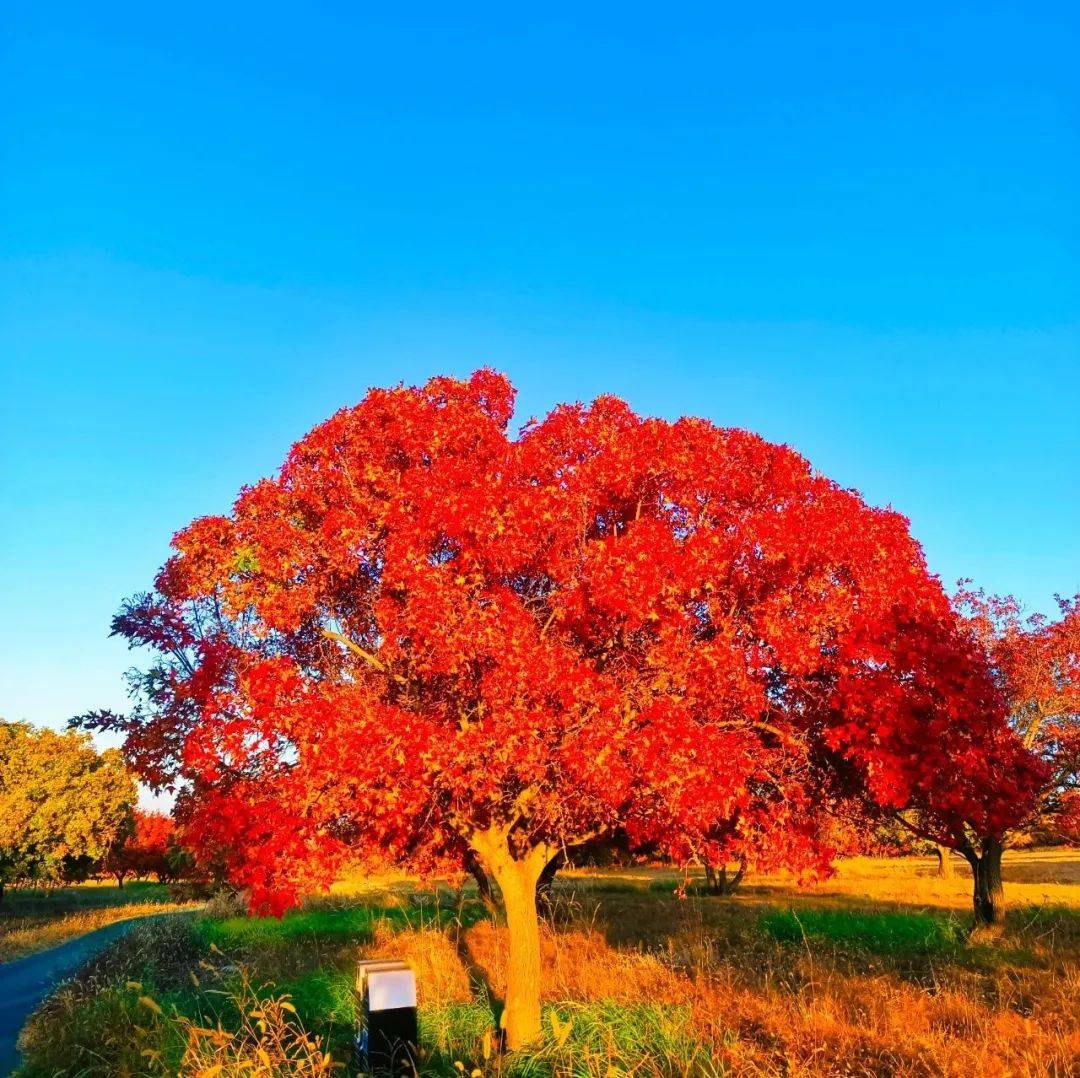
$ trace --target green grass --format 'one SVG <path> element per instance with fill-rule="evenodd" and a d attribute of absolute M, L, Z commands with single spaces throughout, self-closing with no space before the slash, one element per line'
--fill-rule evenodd
<path fill-rule="evenodd" d="M 200 1012 L 200 1002 L 189 975 L 203 951 L 189 915 L 165 916 L 144 923 L 93 959 L 70 981 L 64 983 L 31 1018 L 22 1035 L 26 1061 L 18 1073 L 24 1078 L 50 1078 L 62 1074 L 96 1075 L 145 1074 L 148 1058 L 143 1052 L 158 1052 L 164 1073 L 177 1073 L 184 1042 L 175 1027 L 161 1019 L 139 999 L 152 998 L 168 1014 L 174 1009 L 193 1017 Z"/>
<path fill-rule="evenodd" d="M 498 1008 L 480 978 L 473 981 L 471 1002 L 458 988 L 433 998 L 429 982 L 419 1014 L 424 1075 L 455 1076 L 478 1069 L 488 1078 L 597 1077 L 608 1074 L 713 1076 L 721 1073 L 778 1074 L 786 1057 L 812 1068 L 835 1062 L 833 1073 L 919 1073 L 927 1038 L 956 1065 L 994 1033 L 994 1009 L 1011 1022 L 1016 1005 L 1057 1007 L 1031 1034 L 1040 1036 L 1048 1073 L 1063 1073 L 1068 1049 L 1044 1031 L 1068 1019 L 1079 983 L 1071 957 L 1080 945 L 1080 911 L 1035 906 L 1010 910 L 1010 937 L 996 946 L 972 946 L 966 942 L 966 917 L 912 906 L 799 904 L 797 897 L 772 906 L 759 900 L 673 899 L 674 879 L 643 879 L 585 893 L 578 909 L 571 893 L 562 927 L 568 934 L 558 1003 L 544 1005 L 542 1039 L 527 1052 L 499 1056 L 491 1036 Z M 451 893 L 372 892 L 313 900 L 281 919 L 231 916 L 228 904 L 212 906 L 219 914 L 155 919 L 116 946 L 43 1008 L 32 1027 L 25 1078 L 50 1075 L 177 1074 L 184 1048 L 173 1012 L 206 1026 L 236 1030 L 257 1001 L 288 996 L 301 1024 L 343 1062 L 352 1054 L 355 961 L 362 955 L 395 953 L 395 933 L 436 926 L 452 936 L 444 946 L 453 964 L 456 930 L 485 916 L 478 902 L 465 903 Z M 613 954 L 580 951 L 603 972 L 582 989 L 573 979 L 575 935 L 589 931 L 606 932 L 608 946 L 644 950 L 680 971 L 702 964 L 701 997 L 647 988 L 628 998 Z M 908 1036 L 905 1025 L 868 1030 L 873 1015 L 912 1001 L 939 1012 Z M 1038 1073 L 1016 1041 L 1013 1073 Z M 406 935 L 401 947 L 429 947 L 431 940 Z M 954 1009 L 961 993 L 974 1001 L 971 1013 Z M 958 1023 L 974 1023 L 970 1032 L 938 1034 Z M 140 1002 L 142 995 L 158 1002 L 162 1015 Z"/>
<path fill-rule="evenodd" d="M 336 1059 L 345 1060 L 351 1056 L 356 1016 L 354 987 L 356 974 L 352 969 L 323 967 L 308 971 L 296 977 L 282 980 L 273 986 L 273 993 L 289 995 L 304 1028 L 322 1037 Z"/>
<path fill-rule="evenodd" d="M 958 919 L 936 917 L 929 914 L 898 912 L 870 912 L 804 908 L 800 910 L 771 910 L 760 915 L 759 926 L 772 938 L 782 942 L 802 942 L 808 940 L 824 940 L 836 945 L 854 946 L 879 955 L 921 954 L 953 951 L 964 944 L 966 930 Z"/>
<path fill-rule="evenodd" d="M 318 968 L 293 979 L 285 980 L 276 986 L 279 991 L 289 994 L 302 1020 L 313 1028 L 315 1023 L 351 1024 L 355 1018 L 354 1003 L 354 989 L 355 977 L 347 970 L 331 968 Z"/>
<path fill-rule="evenodd" d="M 180 906 L 170 895 L 167 885 L 148 882 L 134 882 L 121 889 L 113 885 L 91 883 L 49 890 L 23 889 L 7 891 L 0 906 L 0 962 L 6 962 L 50 947 L 117 921 Z"/>
<path fill-rule="evenodd" d="M 51 889 L 23 888 L 5 890 L 0 909 L 0 919 L 39 915 L 53 915 L 132 904 L 139 904 L 157 901 L 167 903 L 170 899 L 167 885 L 149 881 L 134 881 L 120 888 L 113 884 L 95 882 Z"/>
<path fill-rule="evenodd" d="M 201 917 L 193 922 L 141 928 L 142 938 L 108 956 L 51 1006 L 32 1030 L 23 1078 L 60 1073 L 146 1073 L 153 1061 L 156 1073 L 175 1073 L 184 1047 L 169 1016 L 176 1013 L 209 1025 L 236 1026 L 235 1002 L 240 976 L 231 962 L 235 955 L 252 964 L 263 984 L 259 995 L 289 996 L 303 1027 L 323 1038 L 337 1059 L 349 1059 L 355 1015 L 354 982 L 355 944 L 371 939 L 380 921 L 395 930 L 451 919 L 457 912 L 426 905 L 417 910 L 386 903 L 370 906 L 314 905 L 281 918 Z M 509 1077 L 576 1073 L 580 1060 L 590 1060 L 586 1074 L 605 1073 L 608 1066 L 657 1074 L 708 1073 L 709 1059 L 693 1034 L 688 1008 L 599 1002 L 545 1006 L 542 1041 L 527 1055 L 512 1058 L 499 1072 Z M 495 1013 L 490 1002 L 482 998 L 463 1004 L 434 1003 L 421 1006 L 419 1016 L 425 1075 L 458 1075 L 460 1064 L 485 1070 L 485 1051 L 492 1056 Z M 148 996 L 163 1008 L 164 1018 L 139 1001 Z M 219 969 L 216 976 L 198 964 L 199 955 Z M 471 909 L 463 911 L 465 921 L 475 921 L 480 914 Z"/>
<path fill-rule="evenodd" d="M 47 1030 L 31 1031 L 25 1062 L 17 1073 L 22 1078 L 51 1078 L 59 1074 L 96 1075 L 145 1073 L 147 1058 L 143 1052 L 155 1052 L 176 1066 L 184 1048 L 179 1037 L 169 1027 L 148 1021 L 151 1017 L 133 994 L 120 986 L 109 985 L 103 988 L 91 997 L 60 1006 Z"/>
<path fill-rule="evenodd" d="M 365 906 L 336 903 L 318 904 L 290 911 L 281 918 L 234 916 L 221 919 L 207 917 L 199 921 L 198 929 L 205 945 L 213 944 L 221 949 L 268 950 L 294 947 L 305 942 L 327 943 L 369 943 L 380 923 L 396 930 L 459 922 L 467 927 L 486 916 L 479 903 L 471 903 L 461 908 L 451 908 L 430 902 L 408 905 L 388 901 Z"/>
<path fill-rule="evenodd" d="M 281 919 L 270 917 L 230 917 L 222 920 L 200 919 L 198 930 L 205 944 L 214 945 L 223 950 L 238 948 L 272 949 L 295 946 L 306 941 L 341 942 L 345 941 L 364 942 L 372 939 L 376 922 L 383 920 L 402 926 L 406 920 L 405 911 L 391 908 L 348 908 L 301 910 L 290 911 Z"/>
<path fill-rule="evenodd" d="M 720 1071 L 692 1028 L 689 1007 L 601 1002 L 569 1003 L 544 1006 L 542 1039 L 525 1054 L 510 1057 L 499 1073 L 514 1078 L 531 1078 L 559 1074 L 629 1073 L 657 1075 L 711 1075 Z M 451 1075 L 471 1072 L 473 1068 L 485 1069 L 484 1045 L 495 1020 L 492 1009 L 485 1002 L 474 1003 L 422 1007 L 419 1019 L 424 1074 Z"/>
<path fill-rule="evenodd" d="M 448 1003 L 425 1006 L 419 1009 L 418 1020 L 421 1043 L 437 1057 L 452 1060 L 472 1059 L 481 1052 L 481 1042 L 485 1033 L 492 1029 L 494 1022 L 493 1008 L 486 1002 L 476 1001 L 468 1003 Z"/>

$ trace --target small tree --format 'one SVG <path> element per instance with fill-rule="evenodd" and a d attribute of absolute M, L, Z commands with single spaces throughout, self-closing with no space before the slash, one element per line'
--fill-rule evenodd
<path fill-rule="evenodd" d="M 948 804 L 973 758 L 955 752 L 1002 732 L 994 688 L 963 637 L 903 518 L 818 475 L 792 450 L 698 420 L 641 419 L 617 398 L 561 407 L 509 437 L 514 392 L 505 378 L 480 370 L 466 382 L 435 378 L 424 387 L 375 390 L 295 444 L 277 477 L 243 490 L 229 516 L 198 519 L 174 538 L 176 552 L 149 593 L 124 605 L 114 630 L 160 655 L 151 669 L 132 678 L 137 702 L 131 715 L 91 714 L 80 722 L 125 733 L 127 755 L 151 784 L 182 783 L 178 810 L 195 845 L 223 851 L 232 877 L 249 890 L 255 906 L 280 912 L 307 888 L 328 884 L 343 859 L 368 850 L 418 870 L 479 866 L 502 894 L 510 948 L 504 1025 L 511 1048 L 539 1035 L 539 944 L 536 891 L 545 870 L 562 852 L 617 831 L 680 859 L 745 859 L 764 867 L 821 868 L 833 852 L 825 817 L 843 801 Z"/>
<path fill-rule="evenodd" d="M 962 580 L 953 600 L 967 628 L 981 650 L 1006 703 L 1008 723 L 1023 747 L 1042 761 L 1041 780 L 1027 813 L 1018 815 L 1013 823 L 1069 842 L 1080 841 L 1080 598 L 1058 599 L 1059 615 L 1055 620 L 1039 615 L 1024 617 L 1019 603 L 1011 596 L 1000 598 L 972 588 Z M 1008 826 L 990 835 L 973 834 L 969 828 L 952 830 L 945 845 L 957 850 L 971 865 L 974 879 L 975 907 L 981 921 L 998 926 L 1004 918 L 1004 894 L 1001 872 L 1001 857 L 1010 838 Z"/>
<path fill-rule="evenodd" d="M 122 890 L 126 879 L 130 876 L 137 876 L 138 862 L 134 840 L 135 816 L 133 812 L 119 830 L 114 840 L 99 865 L 100 871 L 116 879 L 118 888 Z"/>
<path fill-rule="evenodd" d="M 161 813 L 136 810 L 127 825 L 123 828 L 101 864 L 102 869 L 117 879 L 118 888 L 123 888 L 125 879 L 132 877 L 139 880 L 153 874 L 160 883 L 173 879 L 175 871 L 175 856 L 173 852 L 175 841 L 175 826 L 170 816 Z"/>
<path fill-rule="evenodd" d="M 159 883 L 165 883 L 175 879 L 181 874 L 186 863 L 175 823 L 171 816 L 158 812 L 143 811 L 136 814 L 136 841 L 141 852 L 141 867 L 146 875 L 153 875 Z"/>
<path fill-rule="evenodd" d="M 33 728 L 26 724 L 0 721 L 0 898 L 5 885 L 23 880 L 47 882 L 75 878 L 106 854 L 129 818 L 136 796 L 135 782 L 115 749 L 98 754 L 86 735 Z"/>

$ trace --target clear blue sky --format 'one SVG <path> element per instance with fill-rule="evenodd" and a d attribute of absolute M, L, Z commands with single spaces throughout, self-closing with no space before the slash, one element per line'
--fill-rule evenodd
<path fill-rule="evenodd" d="M 225 510 L 240 485 L 273 471 L 296 436 L 370 386 L 496 365 L 519 385 L 522 419 L 560 401 L 615 391 L 646 414 L 699 414 L 793 444 L 829 475 L 909 514 L 933 568 L 949 581 L 963 575 L 1047 609 L 1054 591 L 1080 591 L 1080 33 L 1073 3 L 880 5 L 293 5 L 64 5 L 38 1 L 5 5 L 0 30 L 0 225 L 0 716 L 57 724 L 84 708 L 121 704 L 126 652 L 106 631 L 120 598 L 149 584 L 173 532 L 197 514 Z"/>

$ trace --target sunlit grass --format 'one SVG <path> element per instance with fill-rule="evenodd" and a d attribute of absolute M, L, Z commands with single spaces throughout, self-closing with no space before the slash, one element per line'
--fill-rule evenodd
<path fill-rule="evenodd" d="M 225 949 L 244 948 L 292 948 L 303 945 L 307 941 L 321 940 L 327 942 L 350 940 L 363 943 L 372 937 L 374 926 L 379 919 L 389 918 L 404 922 L 404 912 L 391 909 L 372 909 L 365 907 L 331 909 L 293 910 L 280 919 L 272 917 L 232 917 L 221 920 L 203 919 L 199 924 L 199 931 L 205 943 Z"/>
<path fill-rule="evenodd" d="M 256 1050 L 308 1052 L 298 1032 L 279 1029 L 270 1043 L 243 1013 L 250 984 L 260 999 L 285 999 L 305 1037 L 344 1064 L 351 1053 L 355 964 L 359 957 L 403 957 L 417 971 L 423 1075 L 480 1074 L 487 1078 L 542 1075 L 793 1075 L 1065 1075 L 1080 1057 L 1080 890 L 1070 879 L 1075 862 L 1055 851 L 1049 857 L 1026 855 L 1031 886 L 1060 886 L 1069 901 L 1010 907 L 1008 936 L 1000 945 L 972 947 L 965 940 L 966 908 L 934 900 L 928 860 L 844 863 L 832 881 L 805 892 L 760 876 L 735 898 L 678 897 L 675 872 L 639 871 L 563 878 L 557 887 L 555 920 L 542 933 L 544 1036 L 527 1051 L 500 1056 L 494 1029 L 505 984 L 505 930 L 484 919 L 479 904 L 446 887 L 433 893 L 398 877 L 377 889 L 359 878 L 280 920 L 229 916 L 225 909 L 186 926 L 150 925 L 41 1012 L 31 1028 L 29 1074 L 176 1074 L 183 1028 L 222 1022 L 228 1041 L 219 1047 L 238 1067 L 257 1063 Z M 147 992 L 163 1009 L 159 1017 L 138 1001 Z M 970 880 L 943 881 L 966 894 Z"/>
<path fill-rule="evenodd" d="M 629 1074 L 706 1076 L 723 1072 L 695 1030 L 690 1007 L 601 1001 L 546 1006 L 543 1011 L 541 1039 L 525 1053 L 496 1060 L 492 1046 L 493 1011 L 484 1003 L 433 1005 L 420 1010 L 420 1033 L 424 1055 L 421 1073 L 446 1076 L 477 1071 L 522 1078 L 555 1074 L 602 1076 Z"/>
<path fill-rule="evenodd" d="M 825 940 L 831 943 L 860 947 L 877 954 L 920 953 L 937 953 L 954 950 L 964 945 L 967 930 L 958 918 L 944 919 L 927 914 L 889 912 L 885 913 L 859 913 L 851 911 L 807 908 L 799 911 L 793 909 L 768 911 L 760 917 L 761 927 L 774 939 L 784 942 L 803 942 Z"/>
<path fill-rule="evenodd" d="M 762 901 L 771 904 L 788 899 L 798 903 L 847 905 L 865 901 L 956 910 L 966 914 L 971 905 L 971 873 L 963 859 L 952 856 L 953 877 L 939 878 L 935 857 L 876 858 L 866 857 L 845 858 L 837 863 L 834 874 L 820 881 L 800 885 L 787 873 L 748 873 L 737 895 L 740 902 Z M 1080 853 L 1075 849 L 1006 850 L 1003 866 L 1008 901 L 1014 906 L 1080 907 Z M 575 869 L 560 873 L 560 886 L 584 893 L 589 891 L 674 893 L 688 886 L 699 889 L 704 877 L 699 870 L 680 870 L 667 867 L 637 866 L 606 869 Z"/>
<path fill-rule="evenodd" d="M 270 949 L 302 946 L 305 941 L 323 943 L 345 942 L 368 943 L 380 929 L 390 930 L 445 924 L 452 921 L 473 923 L 484 914 L 476 902 L 465 908 L 449 908 L 434 901 L 407 901 L 397 896 L 370 892 L 364 904 L 343 904 L 340 900 L 322 901 L 316 899 L 302 907 L 288 911 L 283 917 L 238 916 L 201 919 L 198 929 L 205 943 L 223 948 Z"/>
<path fill-rule="evenodd" d="M 190 904 L 171 901 L 167 886 L 154 883 L 132 883 L 122 889 L 115 886 L 95 882 L 51 891 L 29 890 L 6 891 L 0 908 L 0 963 L 29 955 L 114 923 L 143 915 L 187 908 Z"/>

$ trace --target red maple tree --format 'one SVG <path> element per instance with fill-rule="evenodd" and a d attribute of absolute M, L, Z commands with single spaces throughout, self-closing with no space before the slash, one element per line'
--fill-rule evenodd
<path fill-rule="evenodd" d="M 230 515 L 199 518 L 179 534 L 153 593 L 126 604 L 115 626 L 134 643 L 154 646 L 161 660 L 134 681 L 144 701 L 127 717 L 99 713 L 85 721 L 125 732 L 128 756 L 151 783 L 181 783 L 188 838 L 224 852 L 233 878 L 249 888 L 254 906 L 280 912 L 306 889 L 328 883 L 344 859 L 366 850 L 419 870 L 475 864 L 498 883 L 508 921 L 510 956 L 504 1027 L 511 1048 L 530 1041 L 539 1031 L 539 943 L 535 891 L 541 872 L 564 851 L 613 830 L 672 855 L 814 870 L 830 859 L 828 810 L 854 803 L 876 813 L 915 811 L 992 834 L 1025 812 L 1024 752 L 1005 725 L 1002 696 L 899 514 L 875 508 L 816 472 L 792 449 L 696 419 L 642 419 L 615 397 L 560 407 L 508 437 L 515 392 L 504 377 L 483 369 L 465 381 L 437 378 L 418 388 L 377 389 L 320 425 L 292 448 L 278 476 L 242 490 Z M 997 788 L 985 776 L 1003 759 L 1018 775 Z"/>

